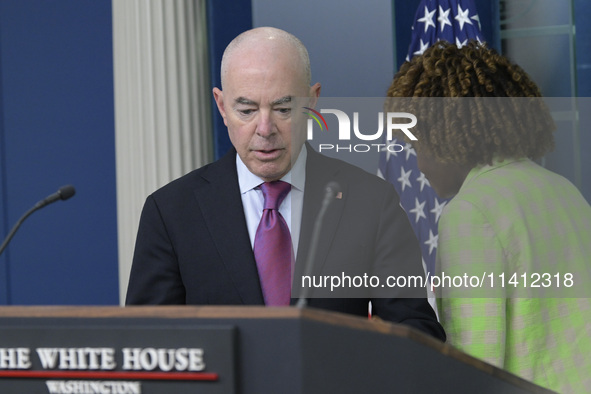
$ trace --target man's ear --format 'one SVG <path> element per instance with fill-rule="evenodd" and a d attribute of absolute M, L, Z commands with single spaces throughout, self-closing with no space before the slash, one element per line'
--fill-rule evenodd
<path fill-rule="evenodd" d="M 213 96 L 219 111 L 224 121 L 224 123 L 227 127 L 226 115 L 225 106 L 224 108 L 223 94 L 222 90 L 221 90 L 214 86 L 213 91 Z"/>
<path fill-rule="evenodd" d="M 317 102 L 320 95 L 321 87 L 321 83 L 317 83 L 310 87 L 310 90 L 309 95 L 311 99 L 310 102 L 310 107 L 314 108 L 315 107 Z"/>

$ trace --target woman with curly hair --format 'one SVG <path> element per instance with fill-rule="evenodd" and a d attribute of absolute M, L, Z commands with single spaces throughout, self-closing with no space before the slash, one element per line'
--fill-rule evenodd
<path fill-rule="evenodd" d="M 417 115 L 418 123 L 412 130 L 417 139 L 411 142 L 416 151 L 418 165 L 440 197 L 451 198 L 440 217 L 436 267 L 438 277 L 477 276 L 487 284 L 476 291 L 473 282 L 459 290 L 449 283 L 441 282 L 438 301 L 440 318 L 448 336 L 448 343 L 468 353 L 545 387 L 562 392 L 591 392 L 591 304 L 588 297 L 589 290 L 583 288 L 591 281 L 591 208 L 576 188 L 566 179 L 541 167 L 535 162 L 553 148 L 554 124 L 537 86 L 520 67 L 484 44 L 473 42 L 461 48 L 449 43 L 440 42 L 401 66 L 389 89 L 386 110 L 395 111 L 405 108 Z M 546 292 L 538 292 L 532 281 Z"/>

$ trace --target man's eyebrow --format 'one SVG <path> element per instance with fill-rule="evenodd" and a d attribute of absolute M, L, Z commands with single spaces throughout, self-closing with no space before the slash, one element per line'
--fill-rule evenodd
<path fill-rule="evenodd" d="M 290 103 L 292 102 L 292 96 L 285 96 L 271 102 L 271 106 L 275 106 Z M 248 105 L 257 105 L 257 103 L 252 100 L 248 99 L 244 97 L 241 96 L 235 99 L 235 104 Z"/>
<path fill-rule="evenodd" d="M 244 97 L 239 97 L 235 99 L 235 103 L 237 104 L 250 105 L 255 105 L 257 104 L 253 101 Z"/>
<path fill-rule="evenodd" d="M 271 102 L 271 106 L 275 106 L 284 104 L 291 103 L 292 101 L 292 96 L 286 96 L 281 98 L 280 98 Z"/>

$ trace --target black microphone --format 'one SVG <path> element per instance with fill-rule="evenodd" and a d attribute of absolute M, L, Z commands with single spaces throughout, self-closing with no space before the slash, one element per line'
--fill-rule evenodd
<path fill-rule="evenodd" d="M 321 229 L 325 214 L 329 206 L 337 196 L 341 190 L 340 186 L 336 181 L 331 181 L 326 185 L 324 198 L 323 198 L 321 207 L 315 221 L 311 237 L 311 241 L 304 270 L 304 276 L 311 276 L 314 265 L 314 260 L 317 252 L 319 237 L 320 239 Z M 302 290 L 296 305 L 299 309 L 307 305 L 307 298 L 310 291 L 310 287 L 304 287 Z"/>
<path fill-rule="evenodd" d="M 58 200 L 66 200 L 72 197 L 75 193 L 75 189 L 72 185 L 67 185 L 60 188 L 57 192 L 50 195 L 44 199 L 38 202 L 28 211 L 21 217 L 12 229 L 0 247 L 0 256 L 15 234 L 18 229 L 27 217 L 31 215 L 34 212 Z"/>
<path fill-rule="evenodd" d="M 50 195 L 43 200 L 40 201 L 35 205 L 36 209 L 39 209 L 54 202 L 58 200 L 66 200 L 72 197 L 75 193 L 75 188 L 71 185 L 67 185 L 60 188 L 57 192 Z"/>

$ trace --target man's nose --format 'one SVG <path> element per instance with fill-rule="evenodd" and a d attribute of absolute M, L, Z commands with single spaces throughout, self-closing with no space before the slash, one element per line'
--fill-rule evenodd
<path fill-rule="evenodd" d="M 258 120 L 256 133 L 263 137 L 267 137 L 274 133 L 274 122 L 272 118 L 272 115 L 270 111 L 261 111 L 259 114 L 259 118 Z"/>

